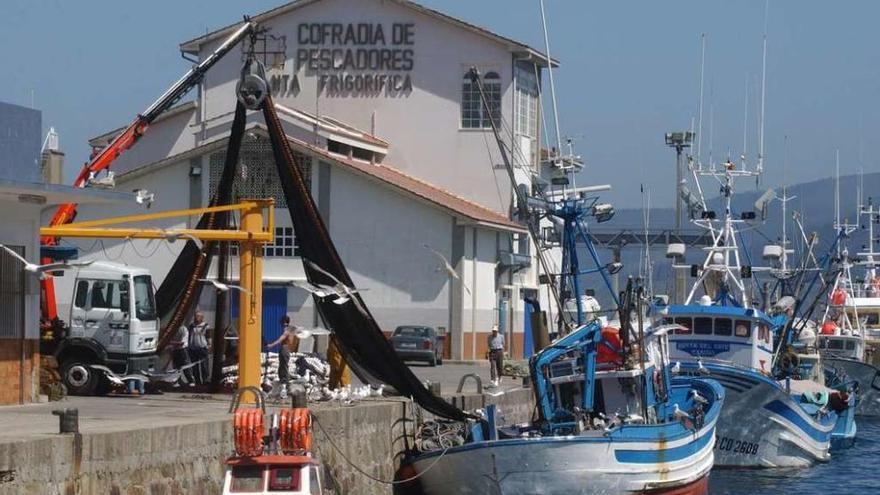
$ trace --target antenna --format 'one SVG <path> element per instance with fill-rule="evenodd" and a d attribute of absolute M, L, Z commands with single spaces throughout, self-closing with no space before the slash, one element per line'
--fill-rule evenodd
<path fill-rule="evenodd" d="M 741 167 L 744 171 L 746 168 L 747 141 L 748 121 L 749 93 L 749 76 L 747 72 L 746 76 L 745 93 L 744 115 L 743 134 L 743 143 L 741 157 L 740 156 L 741 163 Z"/>
<path fill-rule="evenodd" d="M 764 134 L 765 112 L 766 78 L 767 42 L 767 30 L 768 20 L 769 0 L 766 0 L 765 4 L 764 21 L 763 48 L 762 61 L 761 104 L 759 130 L 759 145 L 757 166 L 756 170 L 759 174 L 763 172 L 764 148 Z"/>
<path fill-rule="evenodd" d="M 702 141 L 703 119 L 703 105 L 704 83 L 705 54 L 706 52 L 706 33 L 701 33 L 701 58 L 700 79 L 699 102 L 699 114 L 697 134 L 698 143 L 697 144 L 697 157 L 698 169 L 702 169 L 702 149 L 701 145 Z"/>
<path fill-rule="evenodd" d="M 557 102 L 555 91 L 555 86 L 553 74 L 551 57 L 549 39 L 544 4 L 544 0 L 539 0 L 545 46 L 547 65 L 553 108 L 555 130 L 557 146 L 557 153 L 562 154 L 561 141 L 561 136 L 559 126 L 559 120 Z"/>
<path fill-rule="evenodd" d="M 710 96 L 709 123 L 709 163 L 710 169 L 714 169 L 713 151 L 714 139 L 714 85 L 710 83 Z"/>
<path fill-rule="evenodd" d="M 839 230 L 841 228 L 840 213 L 840 178 L 839 155 L 839 148 L 835 152 L 836 171 L 835 198 L 835 228 Z M 838 242 L 837 247 L 838 256 L 840 253 L 840 245 Z"/>

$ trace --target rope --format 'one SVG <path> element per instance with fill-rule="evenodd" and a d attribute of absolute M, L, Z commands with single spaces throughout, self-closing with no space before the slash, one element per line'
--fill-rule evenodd
<path fill-rule="evenodd" d="M 346 463 L 358 472 L 371 480 L 382 484 L 391 485 L 395 485 L 407 483 L 418 479 L 432 469 L 445 455 L 451 447 L 445 448 L 437 458 L 423 471 L 409 478 L 401 480 L 384 480 L 371 475 L 355 464 L 349 459 L 337 445 L 323 427 L 320 422 L 314 414 L 312 414 L 312 420 L 319 428 L 335 451 L 341 456 Z"/>

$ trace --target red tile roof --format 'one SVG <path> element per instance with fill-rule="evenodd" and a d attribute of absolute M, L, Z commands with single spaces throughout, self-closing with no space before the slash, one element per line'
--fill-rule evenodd
<path fill-rule="evenodd" d="M 424 201 L 452 212 L 456 215 L 461 216 L 479 223 L 504 229 L 525 232 L 527 227 L 508 218 L 504 215 L 417 178 L 411 176 L 391 166 L 350 159 L 296 139 L 288 138 L 293 146 L 324 157 L 330 161 L 404 192 L 415 196 Z"/>

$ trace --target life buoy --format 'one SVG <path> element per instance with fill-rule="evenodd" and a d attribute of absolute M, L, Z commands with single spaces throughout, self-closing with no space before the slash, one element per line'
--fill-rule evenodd
<path fill-rule="evenodd" d="M 837 306 L 843 306 L 846 302 L 847 297 L 846 292 L 841 289 L 837 289 L 832 292 L 831 301 L 832 305 Z"/>
<path fill-rule="evenodd" d="M 280 414 L 279 429 L 279 443 L 283 452 L 290 453 L 301 450 L 310 452 L 312 443 L 311 420 L 310 412 L 307 408 L 283 409 Z"/>
<path fill-rule="evenodd" d="M 607 363 L 622 364 L 622 358 L 620 354 L 622 346 L 619 334 L 619 329 L 611 327 L 606 327 L 601 329 L 601 341 L 598 347 L 597 354 L 597 363 Z"/>
<path fill-rule="evenodd" d="M 837 324 L 830 320 L 828 320 L 823 323 L 820 331 L 822 335 L 834 335 L 837 328 Z"/>
<path fill-rule="evenodd" d="M 236 455 L 241 456 L 256 456 L 262 454 L 263 448 L 263 437 L 264 433 L 263 416 L 261 409 L 242 409 L 235 412 L 233 423 L 234 427 L 235 451 Z"/>

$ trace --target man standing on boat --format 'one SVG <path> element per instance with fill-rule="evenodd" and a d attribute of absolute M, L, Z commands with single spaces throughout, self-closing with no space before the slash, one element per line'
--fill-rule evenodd
<path fill-rule="evenodd" d="M 281 397 L 286 399 L 287 393 L 287 387 L 290 380 L 289 362 L 291 354 L 298 351 L 299 339 L 296 335 L 296 326 L 290 324 L 290 317 L 286 315 L 281 318 L 282 332 L 278 339 L 271 343 L 266 347 L 270 349 L 280 344 L 278 376 L 281 384 Z"/>
<path fill-rule="evenodd" d="M 500 386 L 501 382 L 501 375 L 503 368 L 504 346 L 504 336 L 499 333 L 498 325 L 493 325 L 492 331 L 488 338 L 488 356 L 490 363 L 490 373 L 492 385 L 496 387 Z"/>

